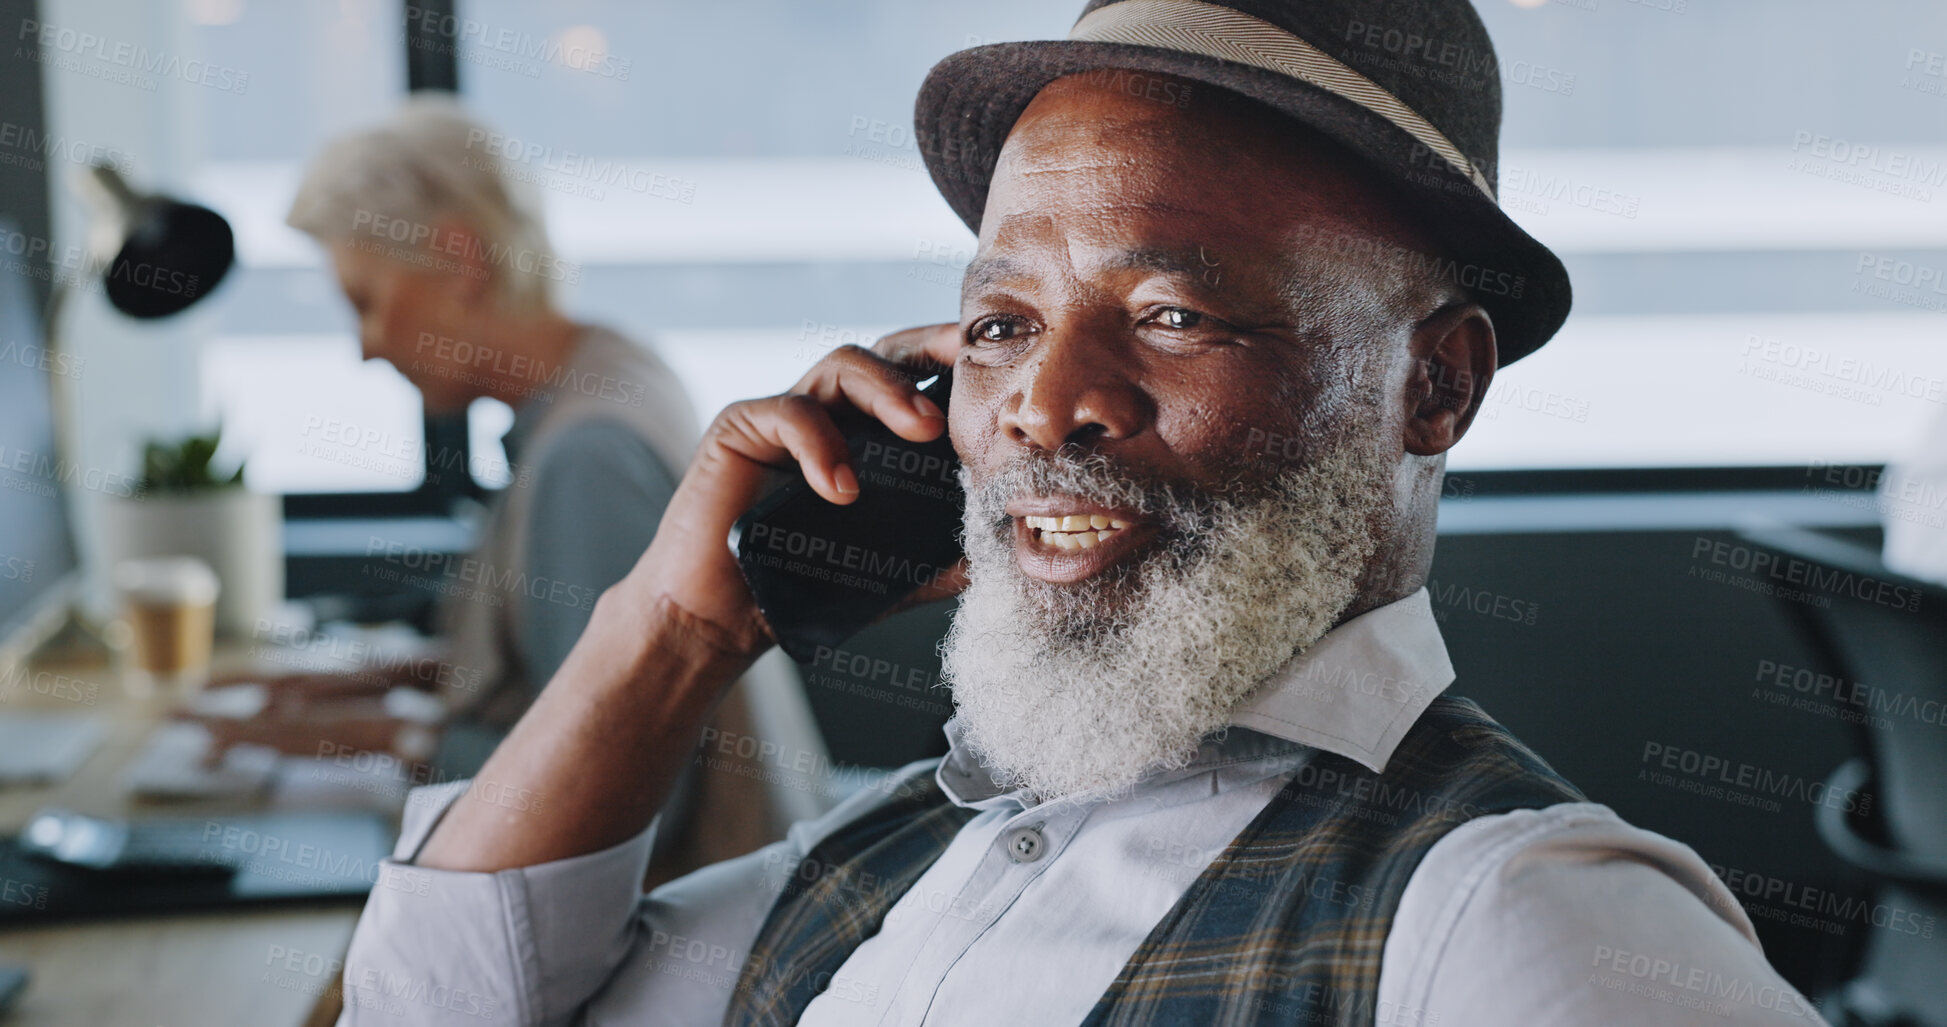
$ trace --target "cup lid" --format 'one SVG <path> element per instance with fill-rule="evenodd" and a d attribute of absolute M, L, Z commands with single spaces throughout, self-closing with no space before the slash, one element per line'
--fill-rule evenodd
<path fill-rule="evenodd" d="M 113 580 L 117 589 L 129 599 L 153 603 L 213 603 L 220 590 L 220 582 L 208 563 L 194 556 L 163 556 L 130 559 L 119 562 L 114 569 Z"/>

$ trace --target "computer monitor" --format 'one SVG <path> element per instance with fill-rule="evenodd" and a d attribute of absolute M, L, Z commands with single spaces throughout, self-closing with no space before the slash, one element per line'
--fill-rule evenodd
<path fill-rule="evenodd" d="M 42 324 L 20 262 L 0 263 L 0 672 L 10 680 L 16 666 L 66 615 L 78 580 L 76 556 L 63 485 L 71 477 L 57 450 L 52 388 L 54 374 L 74 373 L 77 365 L 47 350 Z M 17 235 L 12 225 L 0 220 L 0 239 Z"/>

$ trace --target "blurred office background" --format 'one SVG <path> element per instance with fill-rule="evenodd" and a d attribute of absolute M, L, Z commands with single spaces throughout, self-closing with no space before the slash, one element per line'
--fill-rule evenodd
<path fill-rule="evenodd" d="M 1806 802 L 1771 810 L 1713 800 L 1646 779 L 1646 746 L 1683 747 L 1818 781 L 1852 752 L 1847 722 L 1766 700 L 1760 668 L 1813 662 L 1772 599 L 1698 576 L 1717 568 L 1707 551 L 1755 516 L 1875 538 L 1872 474 L 1914 443 L 1947 402 L 1947 222 L 1947 7 L 1923 0 L 1838 5 L 1817 0 L 1476 0 L 1496 42 L 1506 113 L 1500 176 L 1504 206 L 1567 261 L 1577 288 L 1576 312 L 1555 342 L 1500 377 L 1474 431 L 1454 455 L 1434 587 L 1460 684 L 1602 802 L 1696 847 L 1719 869 L 1847 893 L 1865 886 L 1818 843 Z M 959 274 L 973 241 L 933 190 L 910 132 L 911 101 L 927 68 L 944 53 L 982 42 L 1064 35 L 1077 5 L 1031 0 L 945 5 L 894 0 L 668 2 L 462 0 L 412 9 L 457 18 L 436 40 L 471 110 L 502 130 L 545 200 L 556 247 L 577 272 L 567 309 L 654 343 L 688 382 L 702 411 L 786 387 L 831 346 L 956 316 Z M 42 59 L 49 133 L 124 154 L 132 178 L 211 204 L 237 227 L 240 266 L 216 296 L 178 321 L 150 327 L 112 319 L 90 295 L 72 310 L 68 336 L 90 369 L 80 383 L 85 462 L 120 468 L 143 433 L 222 424 L 255 489 L 288 494 L 292 591 L 328 591 L 355 580 L 366 518 L 463 545 L 448 523 L 459 493 L 500 483 L 430 480 L 411 455 L 429 430 L 412 389 L 386 366 L 359 364 L 352 319 L 314 245 L 281 222 L 303 162 L 329 137 L 382 118 L 408 90 L 408 36 L 397 0 L 41 0 L 38 18 L 204 62 L 206 75 L 117 82 L 94 53 L 54 49 Z M 936 750 L 938 704 L 896 706 L 849 693 L 847 670 L 806 668 L 835 757 L 887 765 Z M 1804 988 L 1824 985 L 1874 927 L 1797 927 L 1754 910 L 1778 966 Z M 930 674 L 942 610 L 876 628 L 860 649 Z M 58 246 L 78 234 L 81 213 L 60 161 L 49 161 L 46 221 Z M 468 417 L 465 446 L 492 455 L 510 411 L 484 401 Z M 391 439 L 377 454 L 314 445 L 324 421 Z M 1381 32 L 1374 59 L 1421 59 L 1393 51 Z"/>

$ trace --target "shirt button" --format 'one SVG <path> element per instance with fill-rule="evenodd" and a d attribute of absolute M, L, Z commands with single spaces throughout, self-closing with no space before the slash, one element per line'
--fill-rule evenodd
<path fill-rule="evenodd" d="M 1008 832 L 1005 838 L 1006 851 L 1010 859 L 1017 863 L 1031 863 L 1037 861 L 1046 850 L 1046 841 L 1040 831 L 1032 827 L 1021 827 Z"/>

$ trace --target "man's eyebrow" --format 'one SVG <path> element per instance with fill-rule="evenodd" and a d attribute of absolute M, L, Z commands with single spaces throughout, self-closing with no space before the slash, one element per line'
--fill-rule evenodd
<path fill-rule="evenodd" d="M 1172 247 L 1140 247 L 1119 251 L 1104 261 L 1100 268 L 1110 271 L 1144 271 L 1178 277 L 1193 278 L 1214 285 L 1223 265 L 1207 246 Z M 965 271 L 963 287 L 970 292 L 994 287 L 1007 278 L 1027 274 L 1026 265 L 1009 257 L 996 255 L 977 259 Z"/>
<path fill-rule="evenodd" d="M 1188 247 L 1140 247 L 1119 252 L 1104 262 L 1104 269 L 1118 271 L 1137 270 L 1176 276 L 1210 280 L 1208 273 L 1220 270 L 1223 263 L 1205 246 Z"/>
<path fill-rule="evenodd" d="M 968 267 L 963 275 L 963 290 L 971 292 L 993 288 L 1006 279 L 1023 274 L 1026 267 L 1020 262 L 1005 256 L 988 256 L 975 259 Z"/>

